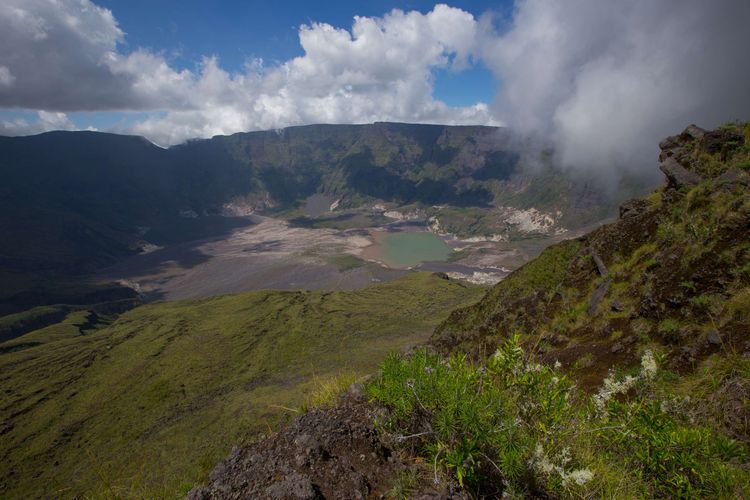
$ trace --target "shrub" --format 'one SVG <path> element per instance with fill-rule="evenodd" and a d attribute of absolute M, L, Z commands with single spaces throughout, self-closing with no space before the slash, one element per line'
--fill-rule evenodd
<path fill-rule="evenodd" d="M 666 318 L 659 323 L 658 327 L 658 331 L 661 336 L 666 339 L 670 339 L 674 340 L 675 335 L 678 331 L 680 327 L 679 323 L 676 319 L 672 318 Z"/>
<path fill-rule="evenodd" d="M 393 414 L 385 426 L 397 434 L 399 440 L 420 439 L 418 448 L 434 464 L 436 475 L 439 468 L 452 474 L 461 486 L 476 488 L 488 480 L 499 477 L 511 483 L 516 483 L 533 472 L 532 459 L 541 437 L 560 428 L 572 418 L 568 394 L 572 386 L 569 380 L 552 369 L 537 364 L 527 363 L 525 354 L 515 338 L 502 346 L 485 366 L 472 364 L 461 354 L 447 360 L 421 349 L 409 358 L 393 354 L 384 363 L 379 379 L 369 386 L 370 395 L 390 408 Z"/>
<path fill-rule="evenodd" d="M 729 497 L 733 494 L 737 461 L 747 459 L 745 447 L 706 428 L 692 426 L 669 412 L 667 406 L 654 396 L 653 385 L 657 383 L 657 361 L 664 358 L 646 351 L 638 374 L 619 377 L 611 373 L 598 393 L 590 398 L 577 391 L 572 382 L 555 368 L 537 364 L 521 349 L 519 336 L 506 341 L 484 364 L 478 364 L 459 354 L 447 359 L 423 349 L 408 357 L 392 353 L 383 365 L 379 377 L 367 387 L 370 396 L 390 409 L 390 416 L 381 425 L 433 466 L 435 481 L 447 475 L 475 495 L 498 495 L 501 490 L 515 495 L 542 494 L 565 497 L 630 496 L 686 497 L 690 496 Z"/>
<path fill-rule="evenodd" d="M 643 400 L 636 403 L 609 402 L 608 413 L 610 425 L 602 434 L 604 444 L 611 446 L 616 457 L 622 457 L 650 483 L 651 489 L 656 496 L 678 498 L 715 497 L 732 497 L 732 478 L 727 462 L 743 457 L 745 452 L 737 442 L 718 436 L 706 428 L 693 428 L 683 425 L 663 410 L 660 401 Z"/>

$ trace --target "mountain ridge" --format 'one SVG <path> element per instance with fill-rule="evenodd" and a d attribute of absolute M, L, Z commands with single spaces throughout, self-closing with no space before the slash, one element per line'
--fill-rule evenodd
<path fill-rule="evenodd" d="M 7 237 L 0 244 L 0 280 L 5 284 L 3 300 L 49 281 L 75 281 L 97 269 L 153 247 L 208 237 L 221 237 L 248 223 L 246 215 L 258 211 L 312 226 L 363 215 L 366 224 L 381 224 L 387 209 L 421 213 L 424 218 L 433 218 L 442 230 L 468 237 L 528 237 L 525 232 L 512 230 L 531 217 L 545 222 L 529 226 L 533 236 L 597 221 L 611 213 L 615 204 L 611 196 L 590 187 L 591 179 L 580 182 L 550 163 L 544 169 L 532 172 L 524 167 L 522 158 L 513 150 L 508 129 L 482 126 L 419 125 L 382 122 L 362 125 L 307 125 L 275 131 L 249 132 L 192 141 L 165 150 L 140 137 L 96 132 L 51 132 L 29 137 L 0 138 L 0 174 L 5 182 L 0 191 L 0 229 Z M 327 202 L 325 215 L 315 218 L 304 213 L 305 202 L 316 195 Z M 377 214 L 372 209 L 387 205 Z"/>

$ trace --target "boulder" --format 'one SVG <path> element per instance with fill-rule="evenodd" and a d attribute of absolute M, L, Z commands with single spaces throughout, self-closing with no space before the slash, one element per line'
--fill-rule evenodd
<path fill-rule="evenodd" d="M 679 136 L 669 136 L 661 141 L 659 144 L 659 148 L 663 151 L 669 151 L 676 148 L 680 146 L 681 142 Z"/>
<path fill-rule="evenodd" d="M 722 340 L 720 335 L 719 335 L 718 331 L 714 330 L 710 330 L 712 331 L 709 331 L 706 337 L 706 341 L 711 345 L 715 346 L 719 346 L 722 344 Z"/>
<path fill-rule="evenodd" d="M 700 142 L 700 149 L 706 152 L 712 154 L 731 151 L 740 148 L 744 143 L 744 136 L 732 130 L 719 129 L 705 133 Z"/>
<path fill-rule="evenodd" d="M 691 187 L 698 185 L 703 180 L 700 175 L 687 169 L 670 156 L 661 162 L 660 169 L 667 177 L 669 188 L 678 189 L 684 186 Z"/>
<path fill-rule="evenodd" d="M 598 307 L 608 291 L 611 282 L 610 279 L 606 279 L 606 280 L 599 284 L 590 298 L 587 313 L 589 316 L 593 316 L 595 314 Z"/>
<path fill-rule="evenodd" d="M 699 140 L 703 138 L 707 131 L 693 124 L 691 124 L 681 133 L 681 137 L 686 138 L 698 139 Z"/>

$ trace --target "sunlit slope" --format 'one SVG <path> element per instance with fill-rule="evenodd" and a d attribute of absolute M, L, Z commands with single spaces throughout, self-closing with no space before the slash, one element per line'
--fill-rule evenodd
<path fill-rule="evenodd" d="M 160 303 L 139 307 L 125 314 L 106 327 L 71 336 L 70 320 L 57 341 L 53 330 L 45 334 L 29 333 L 39 345 L 23 349 L 24 336 L 14 341 L 21 349 L 0 354 L 0 491 L 3 497 L 54 496 L 177 496 L 202 477 L 233 445 L 284 418 L 323 380 L 342 373 L 363 374 L 373 371 L 389 351 L 422 341 L 453 308 L 476 301 L 484 289 L 467 287 L 431 274 L 417 272 L 399 280 L 351 292 L 252 292 L 203 300 Z"/>

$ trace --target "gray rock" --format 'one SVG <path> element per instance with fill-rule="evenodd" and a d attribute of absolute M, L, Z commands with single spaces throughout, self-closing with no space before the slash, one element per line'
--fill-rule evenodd
<path fill-rule="evenodd" d="M 591 248 L 591 254 L 594 261 L 597 267 L 599 274 L 603 277 L 607 277 L 608 271 L 603 261 L 595 249 Z"/>
<path fill-rule="evenodd" d="M 201 486 L 195 487 L 191 489 L 186 498 L 186 500 L 209 500 L 211 497 L 208 488 Z"/>
<path fill-rule="evenodd" d="M 724 151 L 729 151 L 740 148 L 744 143 L 744 136 L 731 130 L 723 130 L 719 129 L 705 133 L 700 142 L 700 148 L 704 151 L 712 154 Z"/>
<path fill-rule="evenodd" d="M 309 434 L 302 434 L 294 439 L 294 444 L 307 455 L 319 454 L 317 453 L 320 452 L 321 448 L 319 441 Z"/>
<path fill-rule="evenodd" d="M 609 278 L 598 286 L 592 295 L 589 301 L 589 305 L 587 313 L 592 316 L 595 313 L 598 306 L 606 294 L 609 288 L 610 282 Z"/>
<path fill-rule="evenodd" d="M 669 136 L 661 141 L 659 144 L 659 148 L 663 151 L 667 151 L 671 150 L 680 146 L 680 141 L 679 136 Z"/>
<path fill-rule="evenodd" d="M 670 157 L 664 160 L 660 166 L 660 170 L 666 175 L 668 182 L 668 187 L 675 189 L 678 189 L 684 186 L 689 187 L 695 186 L 702 182 L 703 179 L 698 174 L 687 169 L 672 158 Z"/>
<path fill-rule="evenodd" d="M 683 131 L 681 135 L 690 137 L 694 139 L 698 139 L 699 140 L 703 138 L 707 131 L 693 124 L 691 124 Z"/>

